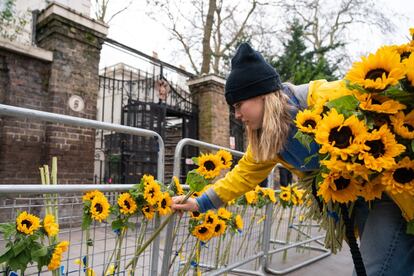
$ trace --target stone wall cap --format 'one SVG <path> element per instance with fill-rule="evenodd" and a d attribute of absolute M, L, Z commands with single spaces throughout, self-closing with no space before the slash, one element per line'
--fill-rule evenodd
<path fill-rule="evenodd" d="M 10 41 L 3 38 L 0 38 L 0 48 L 2 48 L 16 53 L 21 54 L 39 59 L 44 61 L 51 62 L 53 61 L 53 52 L 37 47 L 31 46 L 33 45 L 19 43 Z"/>
<path fill-rule="evenodd" d="M 210 75 L 203 75 L 187 81 L 187 85 L 189 86 L 202 83 L 205 82 L 211 81 L 216 82 L 223 85 L 225 84 L 225 79 L 217 75 L 213 74 L 208 74 Z"/>
<path fill-rule="evenodd" d="M 95 20 L 89 17 L 61 4 L 55 2 L 51 2 L 45 9 L 40 12 L 38 19 L 38 23 L 46 19 L 49 15 L 55 14 L 68 19 L 102 34 L 107 35 L 109 26 L 106 24 Z"/>

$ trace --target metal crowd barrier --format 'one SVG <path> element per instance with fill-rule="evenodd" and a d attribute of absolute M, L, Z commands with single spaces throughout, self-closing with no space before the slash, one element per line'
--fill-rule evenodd
<path fill-rule="evenodd" d="M 149 130 L 97 121 L 93 120 L 53 113 L 0 104 L 0 115 L 10 116 L 63 124 L 82 127 L 106 130 L 146 137 L 155 137 L 158 142 L 157 175 L 157 179 L 163 183 L 164 178 L 164 159 L 165 151 L 164 142 L 161 136 L 156 132 Z M 132 187 L 132 185 L 87 185 L 79 184 L 50 186 L 36 185 L 26 185 L 11 184 L 7 185 L 0 185 L 0 197 L 4 197 L 8 194 L 40 194 L 55 193 L 62 194 L 83 192 L 97 189 L 104 192 L 116 192 L 126 191 Z M 27 198 L 15 197 L 12 199 L 5 199 L 2 208 L 4 210 L 8 209 L 12 218 L 16 213 L 16 208 L 26 209 L 30 210 L 33 203 L 39 213 L 44 206 L 41 202 L 42 198 Z M 151 258 L 151 263 L 147 266 L 149 275 L 157 275 L 160 240 L 158 236 L 152 244 L 150 250 Z M 93 226 L 93 232 L 95 238 L 95 232 L 99 229 L 103 231 L 97 240 L 104 243 L 104 249 L 100 250 L 104 258 L 102 266 L 105 266 L 105 254 L 110 251 L 106 249 L 107 245 L 107 233 L 113 234 L 109 225 L 103 224 Z M 69 212 L 68 216 L 63 218 L 62 226 L 69 225 L 69 230 L 62 233 L 68 233 L 63 238 L 67 237 L 71 238 L 72 233 L 81 233 L 80 226 L 72 226 L 72 220 L 79 219 L 78 215 Z M 68 197 L 65 195 L 61 198 L 66 199 L 58 205 L 64 206 L 69 205 L 72 209 L 81 208 L 82 203 L 81 196 L 77 195 Z M 160 218 L 155 218 L 149 230 L 158 228 L 160 222 Z M 130 254 L 126 244 L 124 259 Z M 69 268 L 69 260 L 75 258 L 69 254 L 67 262 Z M 82 248 L 82 238 L 79 242 L 74 243 Z M 109 195 L 112 200 L 116 200 L 116 194 Z M 28 203 L 28 207 L 23 204 L 18 204 L 18 201 Z M 81 254 L 76 257 L 82 258 L 82 249 Z M 140 224 L 139 218 L 135 223 Z M 80 275 L 82 269 L 78 269 Z M 12 200 L 11 208 L 9 203 Z M 92 256 L 97 255 L 93 252 Z M 135 243 L 132 247 L 136 247 Z M 76 227 L 76 230 L 71 228 Z"/>

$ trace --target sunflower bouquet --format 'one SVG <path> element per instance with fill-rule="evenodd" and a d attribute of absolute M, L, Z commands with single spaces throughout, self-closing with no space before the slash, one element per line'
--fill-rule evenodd
<path fill-rule="evenodd" d="M 355 62 L 343 80 L 336 82 L 332 88 L 319 91 L 309 99 L 309 108 L 298 112 L 295 121 L 298 131 L 295 137 L 309 149 L 311 143 L 316 143 L 319 147 L 318 157 L 320 162 L 320 168 L 316 173 L 304 178 L 302 182 L 308 193 L 315 195 L 316 202 L 311 209 L 313 218 L 318 219 L 327 230 L 326 246 L 334 251 L 341 246 L 345 231 L 344 220 L 348 217 L 354 203 L 359 198 L 368 201 L 380 198 L 383 192 L 387 192 L 391 197 L 414 197 L 414 65 L 414 40 L 407 44 L 381 47 L 374 53 L 362 58 L 360 62 Z M 409 227 L 413 227 L 413 218 L 406 217 Z M 414 29 L 410 29 L 412 36 Z"/>
<path fill-rule="evenodd" d="M 42 222 L 39 217 L 24 211 L 17 215 L 15 222 L 6 223 L 0 224 L 0 231 L 3 235 L 6 242 L 6 251 L 0 257 L 0 263 L 6 263 L 6 272 L 20 270 L 23 276 L 29 264 L 36 263 L 40 272 L 43 266 L 47 266 L 48 270 L 53 271 L 59 268 L 63 253 L 68 249 L 69 242 L 65 241 L 59 242 L 55 238 L 59 231 L 59 225 L 56 223 L 53 215 L 46 215 Z M 45 237 L 56 242 L 44 245 Z"/>

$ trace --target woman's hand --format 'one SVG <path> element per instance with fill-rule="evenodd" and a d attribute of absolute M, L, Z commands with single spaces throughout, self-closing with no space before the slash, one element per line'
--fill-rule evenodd
<path fill-rule="evenodd" d="M 182 203 L 182 202 L 185 197 L 186 196 L 176 196 L 172 198 L 173 203 L 172 204 L 172 209 L 176 211 L 190 211 L 195 212 L 193 211 L 198 211 L 199 208 L 195 198 L 188 198 L 186 202 L 184 203 Z"/>

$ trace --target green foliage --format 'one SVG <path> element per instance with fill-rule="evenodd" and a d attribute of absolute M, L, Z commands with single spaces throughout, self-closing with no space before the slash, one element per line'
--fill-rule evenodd
<path fill-rule="evenodd" d="M 331 109 L 333 108 L 337 110 L 339 112 L 338 113 L 342 114 L 346 117 L 348 117 L 352 115 L 356 110 L 359 104 L 359 102 L 354 95 L 346 95 L 331 101 L 325 104 L 325 105 Z"/>
<path fill-rule="evenodd" d="M 294 136 L 300 143 L 306 147 L 309 152 L 311 151 L 310 144 L 312 143 L 313 139 L 311 136 L 300 131 L 297 131 L 295 135 Z"/>
<path fill-rule="evenodd" d="M 282 55 L 273 59 L 270 63 L 274 67 L 280 75 L 282 81 L 287 81 L 296 84 L 302 84 L 307 83 L 312 80 L 319 79 L 335 80 L 337 78 L 334 73 L 337 68 L 329 64 L 324 55 L 329 51 L 334 49 L 340 46 L 340 44 L 334 46 L 330 48 L 326 48 L 321 51 L 308 51 L 307 47 L 305 44 L 303 27 L 295 20 L 290 26 L 291 37 L 288 41 L 284 43 L 284 49 Z"/>
<path fill-rule="evenodd" d="M 198 174 L 196 170 L 191 170 L 187 175 L 186 182 L 190 187 L 191 191 L 199 192 L 200 191 L 208 184 L 207 180 L 202 176 L 199 174 Z"/>
<path fill-rule="evenodd" d="M 3 8 L 0 11 L 0 36 L 11 41 L 15 40 L 20 33 L 22 32 L 23 28 L 27 25 L 28 21 L 25 15 L 18 14 L 15 9 L 15 0 L 5 0 L 4 4 L 0 8 Z"/>

